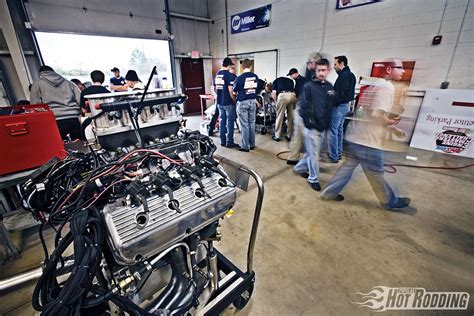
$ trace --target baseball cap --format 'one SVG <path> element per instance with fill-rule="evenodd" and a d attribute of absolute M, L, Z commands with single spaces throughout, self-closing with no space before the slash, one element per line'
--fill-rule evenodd
<path fill-rule="evenodd" d="M 292 74 L 298 73 L 298 70 L 295 68 L 291 68 L 288 73 L 287 76 L 294 75 Z"/>
<path fill-rule="evenodd" d="M 230 58 L 228 57 L 227 57 L 223 59 L 222 66 L 225 67 L 229 66 L 234 65 L 234 64 Z"/>
<path fill-rule="evenodd" d="M 110 70 L 111 72 L 120 71 L 117 67 L 115 67 Z"/>

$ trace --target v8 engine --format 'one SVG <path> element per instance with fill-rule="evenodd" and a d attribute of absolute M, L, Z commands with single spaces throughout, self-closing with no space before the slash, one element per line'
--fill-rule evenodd
<path fill-rule="evenodd" d="M 33 307 L 44 315 L 91 315 L 116 312 L 134 315 L 181 315 L 196 309 L 200 303 L 199 298 L 204 291 L 216 289 L 220 280 L 213 243 L 220 239 L 219 222 L 234 205 L 236 198 L 236 186 L 213 156 L 216 148 L 211 139 L 196 132 L 185 131 L 174 137 L 140 148 L 123 149 L 121 154 L 112 154 L 104 150 L 71 153 L 63 160 L 54 159 L 36 171 L 22 189 L 24 206 L 42 221 L 40 236 L 46 227 L 51 226 L 57 231 L 54 251 L 44 246 L 45 259 L 44 272 L 37 284 L 33 294 Z M 73 257 L 66 256 L 72 246 Z"/>

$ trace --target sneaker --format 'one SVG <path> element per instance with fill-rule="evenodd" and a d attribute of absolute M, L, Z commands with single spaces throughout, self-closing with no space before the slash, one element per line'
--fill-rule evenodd
<path fill-rule="evenodd" d="M 285 136 L 285 138 L 287 141 L 291 141 L 291 137 L 287 136 Z"/>
<path fill-rule="evenodd" d="M 250 149 L 250 150 L 254 150 L 255 148 L 255 146 L 251 146 Z"/>
<path fill-rule="evenodd" d="M 238 150 L 244 152 L 248 152 L 251 150 L 243 148 L 239 148 Z"/>
<path fill-rule="evenodd" d="M 287 165 L 295 165 L 299 162 L 297 160 L 287 160 Z"/>
<path fill-rule="evenodd" d="M 384 207 L 386 210 L 390 210 L 399 209 L 409 206 L 411 199 L 406 197 L 400 197 L 402 198 L 398 198 L 396 202 L 391 205 L 388 203 L 384 205 Z"/>
<path fill-rule="evenodd" d="M 227 144 L 226 147 L 229 148 L 235 148 L 239 149 L 240 147 L 238 144 L 234 143 L 230 144 Z"/>
<path fill-rule="evenodd" d="M 227 145 L 225 143 L 221 143 L 221 146 L 224 147 Z"/>
<path fill-rule="evenodd" d="M 274 136 L 272 136 L 272 140 L 277 141 L 275 142 L 280 142 L 281 140 L 281 139 Z"/>
<path fill-rule="evenodd" d="M 309 183 L 310 187 L 314 190 L 316 191 L 320 191 L 321 189 L 320 183 L 318 182 L 314 183 Z"/>
<path fill-rule="evenodd" d="M 331 201 L 342 201 L 344 200 L 344 196 L 340 194 L 336 195 L 338 196 L 332 197 L 326 197 L 322 196 L 320 197 L 324 200 Z"/>

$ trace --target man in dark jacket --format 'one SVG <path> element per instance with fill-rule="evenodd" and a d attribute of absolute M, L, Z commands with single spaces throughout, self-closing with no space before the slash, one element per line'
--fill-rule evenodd
<path fill-rule="evenodd" d="M 326 59 L 321 59 L 316 62 L 316 80 L 308 82 L 304 85 L 300 108 L 300 114 L 303 120 L 304 126 L 304 142 L 306 151 L 302 159 L 294 166 L 294 171 L 301 174 L 309 173 L 308 182 L 313 190 L 320 191 L 321 187 L 319 181 L 319 156 L 321 147 L 325 132 L 329 126 L 331 110 L 335 103 L 335 92 L 333 87 L 330 83 L 326 81 L 329 71 L 329 61 Z"/>
<path fill-rule="evenodd" d="M 334 62 L 334 68 L 338 74 L 338 77 L 334 85 L 336 105 L 332 108 L 330 126 L 328 132 L 328 153 L 331 163 L 337 163 L 342 158 L 343 142 L 343 125 L 345 116 L 349 110 L 349 104 L 354 98 L 356 79 L 354 75 L 350 70 L 346 56 L 336 56 Z"/>

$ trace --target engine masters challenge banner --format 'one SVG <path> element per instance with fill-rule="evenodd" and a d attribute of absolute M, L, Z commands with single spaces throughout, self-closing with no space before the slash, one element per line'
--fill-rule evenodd
<path fill-rule="evenodd" d="M 411 143 L 411 147 L 467 157 L 474 158 L 474 151 L 472 143 L 474 135 L 473 131 L 474 127 L 474 90 L 454 90 L 428 89 L 425 94 Z"/>

